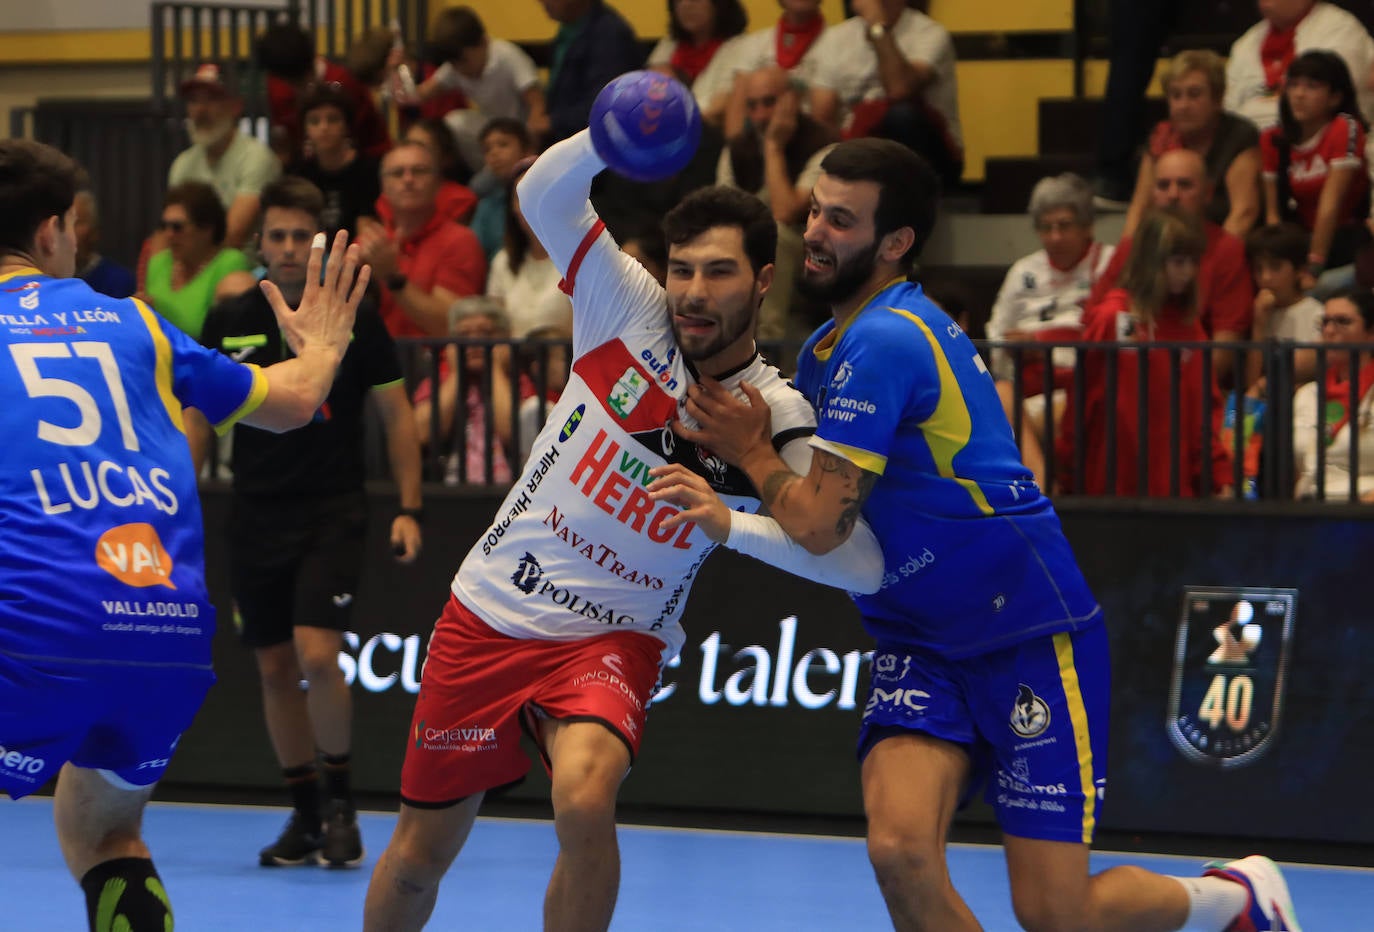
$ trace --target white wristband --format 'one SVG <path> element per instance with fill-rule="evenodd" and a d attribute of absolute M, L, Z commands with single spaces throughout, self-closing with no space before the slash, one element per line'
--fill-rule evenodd
<path fill-rule="evenodd" d="M 883 556 L 875 535 L 865 521 L 859 520 L 845 542 L 828 553 L 821 555 L 812 554 L 790 537 L 776 520 L 770 517 L 732 510 L 730 530 L 724 545 L 794 574 L 855 593 L 868 594 L 880 589 L 884 572 Z"/>

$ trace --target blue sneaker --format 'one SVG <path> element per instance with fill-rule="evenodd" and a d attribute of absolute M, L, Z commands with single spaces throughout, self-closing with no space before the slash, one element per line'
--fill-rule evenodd
<path fill-rule="evenodd" d="M 1218 876 L 1243 884 L 1249 895 L 1246 909 L 1226 928 L 1225 932 L 1303 932 L 1296 918 L 1287 886 L 1277 865 L 1269 858 L 1257 854 L 1236 861 L 1207 863 L 1203 876 Z"/>

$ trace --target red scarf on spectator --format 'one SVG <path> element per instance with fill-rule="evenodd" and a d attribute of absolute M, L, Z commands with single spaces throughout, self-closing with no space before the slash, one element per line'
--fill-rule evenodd
<path fill-rule="evenodd" d="M 1261 62 L 1265 72 L 1266 88 L 1271 92 L 1277 92 L 1283 84 L 1287 69 L 1296 55 L 1295 41 L 1297 28 L 1301 20 L 1282 31 L 1271 26 L 1262 43 L 1260 53 Z"/>
<path fill-rule="evenodd" d="M 1352 406 L 1356 407 L 1374 385 L 1374 359 L 1361 365 L 1358 381 L 1358 394 L 1352 401 L 1351 396 L 1352 382 L 1341 373 L 1329 368 L 1326 377 L 1327 412 L 1330 412 L 1333 405 L 1341 405 L 1341 414 L 1335 418 L 1328 417 L 1326 424 L 1326 441 L 1329 446 L 1349 420 Z"/>
<path fill-rule="evenodd" d="M 701 45 L 696 45 L 686 41 L 677 41 L 669 63 L 676 73 L 682 76 L 685 83 L 692 83 L 708 65 L 723 41 L 722 39 L 712 39 Z"/>
<path fill-rule="evenodd" d="M 800 26 L 791 25 L 785 17 L 779 20 L 776 36 L 776 54 L 778 66 L 790 71 L 797 65 L 823 29 L 825 24 L 823 16 L 818 13 Z"/>

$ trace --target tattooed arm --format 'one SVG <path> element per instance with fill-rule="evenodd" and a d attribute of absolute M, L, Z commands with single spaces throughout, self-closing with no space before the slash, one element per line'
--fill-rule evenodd
<path fill-rule="evenodd" d="M 773 446 L 767 405 L 759 391 L 746 382 L 740 385 L 748 403 L 735 402 L 716 382 L 706 380 L 690 389 L 687 410 L 700 426 L 693 430 L 676 421 L 672 429 L 683 438 L 705 445 L 722 458 L 742 469 L 759 492 L 763 507 L 795 541 L 812 554 L 826 554 L 850 538 L 865 500 L 879 476 L 829 451 L 813 447 L 809 471 L 804 476 L 792 470 Z"/>

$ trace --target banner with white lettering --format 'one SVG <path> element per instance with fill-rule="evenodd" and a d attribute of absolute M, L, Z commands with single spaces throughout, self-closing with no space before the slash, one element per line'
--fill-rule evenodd
<path fill-rule="evenodd" d="M 1357 805 L 1374 753 L 1355 736 L 1367 734 L 1374 704 L 1374 680 L 1365 673 L 1364 658 L 1374 653 L 1374 627 L 1365 616 L 1362 563 L 1374 549 L 1374 523 L 1301 508 L 1261 517 L 1220 509 L 1163 513 L 1063 508 L 1065 527 L 1105 611 L 1113 644 L 1112 736 L 1104 829 L 1374 842 L 1374 810 Z M 686 645 L 667 670 L 649 715 L 640 758 L 624 786 L 621 798 L 633 805 L 843 816 L 862 814 L 853 741 L 868 691 L 870 644 L 846 595 L 723 550 L 707 560 L 685 610 Z M 355 783 L 366 791 L 395 792 L 429 631 L 447 597 L 450 578 L 471 543 L 487 529 L 497 501 L 435 492 L 427 502 L 426 549 L 417 564 L 401 568 L 390 559 L 384 538 L 395 501 L 373 497 L 372 553 L 340 662 L 352 686 L 355 704 Z M 216 641 L 217 686 L 176 752 L 167 780 L 187 784 L 278 787 L 279 777 L 264 731 L 253 659 L 235 640 L 228 603 L 224 537 L 228 496 L 213 491 L 204 495 L 211 586 L 224 621 Z M 547 779 L 536 761 L 526 782 L 509 792 L 520 799 L 547 795 Z M 1195 748 L 1235 748 L 1264 734 L 1264 754 L 1198 753 Z M 980 803 L 960 817 L 985 822 L 991 815 Z"/>

